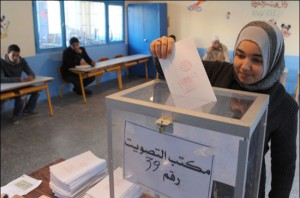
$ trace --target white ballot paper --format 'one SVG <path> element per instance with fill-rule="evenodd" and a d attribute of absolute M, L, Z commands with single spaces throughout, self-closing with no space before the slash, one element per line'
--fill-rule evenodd
<path fill-rule="evenodd" d="M 205 104 L 217 101 L 215 94 L 210 83 L 196 47 L 193 38 L 190 37 L 177 42 L 176 42 L 171 55 L 165 59 L 159 59 L 161 66 L 173 99 L 176 106 L 188 109 L 194 109 L 200 107 Z"/>
<path fill-rule="evenodd" d="M 24 174 L 20 177 L 14 180 L 1 188 L 1 193 L 4 193 L 11 197 L 14 195 L 20 195 L 20 196 L 28 194 L 30 192 L 36 188 L 41 184 L 42 180 L 37 180 Z"/>

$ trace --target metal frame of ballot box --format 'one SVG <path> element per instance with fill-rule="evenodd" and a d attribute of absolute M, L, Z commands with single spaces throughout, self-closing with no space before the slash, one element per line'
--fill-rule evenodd
<path fill-rule="evenodd" d="M 170 94 L 167 83 L 161 80 L 154 80 L 106 97 L 108 137 L 108 157 L 110 194 L 111 198 L 116 196 L 113 171 L 118 167 L 122 167 L 124 179 L 140 186 L 142 190 L 155 197 L 219 197 L 250 198 L 258 196 L 265 135 L 269 96 L 262 94 L 218 88 L 213 88 L 218 102 L 211 102 L 192 109 L 185 108 L 179 103 L 178 96 Z M 188 97 L 186 103 L 191 102 Z"/>

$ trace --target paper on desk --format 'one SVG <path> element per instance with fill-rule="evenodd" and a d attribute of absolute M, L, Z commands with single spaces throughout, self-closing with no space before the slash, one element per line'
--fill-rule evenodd
<path fill-rule="evenodd" d="M 5 193 L 10 197 L 12 197 L 14 195 L 25 195 L 27 194 L 36 188 L 41 184 L 42 180 L 37 180 L 24 174 L 20 177 L 14 180 L 1 188 L 1 193 Z"/>
<path fill-rule="evenodd" d="M 101 172 L 106 170 L 106 160 L 99 158 L 92 153 L 91 151 L 88 151 L 81 154 L 64 161 L 54 165 L 50 166 L 50 173 L 58 179 L 63 183 L 69 185 L 77 181 L 78 181 L 78 179 L 91 171 L 94 172 Z"/>
<path fill-rule="evenodd" d="M 193 39 L 190 37 L 177 42 L 176 43 L 171 55 L 166 59 L 159 59 L 165 77 L 173 99 L 176 106 L 185 108 L 190 109 L 194 109 L 208 103 L 217 101 L 215 94 L 210 83 L 196 47 Z"/>
<path fill-rule="evenodd" d="M 93 66 L 89 65 L 79 65 L 74 67 L 77 69 L 82 69 L 91 68 Z"/>

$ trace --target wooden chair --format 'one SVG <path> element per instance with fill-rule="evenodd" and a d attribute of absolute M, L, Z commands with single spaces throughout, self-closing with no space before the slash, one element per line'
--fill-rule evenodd
<path fill-rule="evenodd" d="M 60 86 L 59 90 L 59 94 L 60 98 L 63 98 L 63 89 L 68 82 L 66 81 L 62 78 L 61 69 L 62 66 L 59 66 L 57 69 L 58 75 L 61 80 L 62 80 L 62 84 Z"/>
<path fill-rule="evenodd" d="M 114 58 L 118 58 L 123 57 L 123 54 L 118 54 L 114 56 Z"/>
<path fill-rule="evenodd" d="M 110 59 L 107 57 L 103 57 L 101 58 L 99 58 L 98 61 L 99 62 L 105 61 Z"/>

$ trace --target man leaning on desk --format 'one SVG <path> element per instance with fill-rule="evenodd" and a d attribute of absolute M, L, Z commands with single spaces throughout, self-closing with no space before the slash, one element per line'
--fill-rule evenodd
<path fill-rule="evenodd" d="M 36 76 L 29 66 L 26 60 L 20 56 L 20 50 L 19 45 L 13 44 L 8 47 L 7 54 L 1 58 L 1 83 L 7 83 L 24 82 L 33 80 Z M 39 96 L 39 92 L 35 92 L 31 94 L 29 99 L 24 107 L 25 102 L 21 96 L 15 97 L 14 109 L 13 111 L 12 122 L 16 124 L 23 115 L 29 115 L 38 114 L 33 110 L 35 110 L 37 102 Z M 22 72 L 24 72 L 28 75 L 26 77 L 22 77 Z M 1 101 L 1 109 L 2 107 L 5 101 Z"/>
<path fill-rule="evenodd" d="M 79 95 L 83 95 L 82 94 L 79 77 L 78 75 L 70 71 L 69 69 L 79 65 L 82 59 L 90 65 L 95 66 L 96 62 L 89 57 L 84 47 L 80 47 L 79 41 L 76 37 L 72 37 L 70 40 L 70 47 L 66 48 L 63 53 L 63 64 L 61 68 L 62 78 L 66 81 L 71 82 L 74 86 L 73 91 Z M 84 88 L 85 87 L 90 84 L 95 80 L 95 77 L 91 77 L 89 78 L 83 79 Z M 93 93 L 89 90 L 85 89 L 85 93 L 86 95 L 90 95 Z"/>

